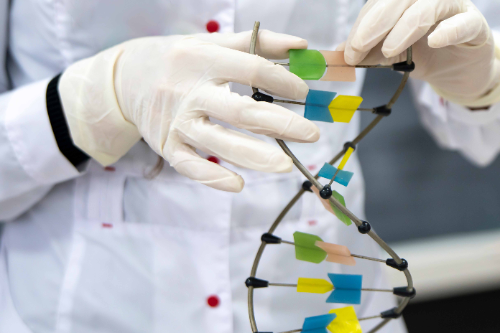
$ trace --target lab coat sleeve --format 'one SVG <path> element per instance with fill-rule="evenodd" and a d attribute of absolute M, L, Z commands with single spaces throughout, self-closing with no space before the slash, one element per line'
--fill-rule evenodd
<path fill-rule="evenodd" d="M 446 101 L 436 94 L 428 84 L 421 81 L 412 80 L 411 85 L 419 112 L 421 120 L 424 126 L 430 133 L 441 148 L 458 151 L 474 164 L 478 166 L 486 166 L 493 162 L 500 150 L 500 104 L 492 105 L 489 110 L 472 111 L 465 107 Z"/>
<path fill-rule="evenodd" d="M 0 221 L 4 221 L 14 218 L 28 209 L 45 195 L 54 184 L 79 176 L 80 172 L 60 152 L 55 139 L 47 113 L 45 95 L 49 79 L 27 85 L 17 89 L 0 95 Z"/>
<path fill-rule="evenodd" d="M 472 111 L 468 108 L 445 100 L 432 90 L 429 84 L 418 80 L 411 80 L 410 86 L 411 86 L 423 125 L 428 130 L 440 147 L 446 149 L 458 151 L 466 158 L 474 164 L 478 166 L 486 166 L 493 162 L 500 151 L 500 103 L 491 106 L 489 109 Z"/>
<path fill-rule="evenodd" d="M 26 211 L 44 197 L 54 184 L 70 179 L 79 175 L 79 171 L 60 153 L 52 131 L 46 108 L 45 94 L 49 79 L 33 83 L 10 91 L 7 69 L 7 62 L 9 11 L 9 0 L 0 0 L 0 223 L 13 219 Z"/>

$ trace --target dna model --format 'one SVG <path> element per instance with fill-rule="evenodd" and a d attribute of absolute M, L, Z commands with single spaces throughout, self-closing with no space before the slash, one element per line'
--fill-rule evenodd
<path fill-rule="evenodd" d="M 305 109 L 304 117 L 310 120 L 328 122 L 349 122 L 356 111 L 368 111 L 378 116 L 353 140 L 345 143 L 343 149 L 321 168 L 318 174 L 313 176 L 294 155 L 284 141 L 277 139 L 277 143 L 292 160 L 294 164 L 307 179 L 301 189 L 282 211 L 268 230 L 261 238 L 262 242 L 255 257 L 250 275 L 245 282 L 248 289 L 248 310 L 252 332 L 258 333 L 254 310 L 254 290 L 258 288 L 279 287 L 290 287 L 299 292 L 324 294 L 330 292 L 326 303 L 361 304 L 361 291 L 374 292 L 390 292 L 403 299 L 398 306 L 373 316 L 358 319 L 352 306 L 331 310 L 328 314 L 305 318 L 302 328 L 280 332 L 285 333 L 301 332 L 306 333 L 362 333 L 359 321 L 380 318 L 381 322 L 368 333 L 375 333 L 393 319 L 399 318 L 409 302 L 416 294 L 407 261 L 399 257 L 390 246 L 378 236 L 367 221 L 361 220 L 348 210 L 343 196 L 332 188 L 333 181 L 343 186 L 348 186 L 353 174 L 344 168 L 349 158 L 363 138 L 385 117 L 391 114 L 392 108 L 401 94 L 415 66 L 412 60 L 412 48 L 407 49 L 407 61 L 388 66 L 349 66 L 344 60 L 343 52 L 336 51 L 296 50 L 289 50 L 289 63 L 276 63 L 276 65 L 288 66 L 290 71 L 305 80 L 338 81 L 352 82 L 356 80 L 355 68 L 388 68 L 404 73 L 400 84 L 390 101 L 385 105 L 371 109 L 359 108 L 363 98 L 356 96 L 338 96 L 333 92 L 310 90 L 305 102 L 275 99 L 271 96 L 260 92 L 257 88 L 252 88 L 254 100 L 272 103 L 288 103 L 304 105 Z M 356 264 L 355 258 L 380 262 L 400 271 L 405 275 L 407 286 L 390 289 L 378 289 L 362 288 L 362 275 L 336 274 L 328 274 L 328 280 L 316 278 L 299 278 L 296 284 L 270 282 L 256 277 L 258 266 L 265 249 L 269 244 L 282 244 L 294 246 L 296 259 L 317 264 L 326 261 L 351 266 Z M 284 240 L 273 234 L 276 229 L 285 216 L 306 191 L 314 192 L 327 210 L 348 226 L 354 223 L 360 233 L 369 236 L 392 257 L 385 260 L 350 253 L 348 247 L 324 242 L 319 236 L 298 232 L 294 232 L 294 242 Z M 255 54 L 260 22 L 255 22 L 250 47 L 250 54 Z M 324 185 L 317 181 L 319 177 L 330 179 L 329 183 Z M 332 166 L 340 160 L 338 167 Z"/>

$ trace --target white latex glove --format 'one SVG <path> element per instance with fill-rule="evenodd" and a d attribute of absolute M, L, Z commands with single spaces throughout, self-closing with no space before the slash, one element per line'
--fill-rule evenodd
<path fill-rule="evenodd" d="M 410 76 L 429 82 L 436 92 L 450 101 L 469 106 L 486 106 L 500 101 L 500 92 L 491 93 L 499 85 L 500 79 L 498 61 L 495 56 L 495 43 L 487 21 L 470 0 L 369 0 L 362 10 L 354 26 L 346 43 L 340 46 L 340 50 L 345 49 L 345 61 L 351 65 L 362 64 L 390 64 L 406 60 L 406 49 L 413 44 L 413 52 L 416 69 Z"/>
<path fill-rule="evenodd" d="M 195 152 L 196 148 L 238 166 L 266 172 L 288 172 L 292 170 L 292 160 L 279 148 L 249 136 L 212 123 L 209 116 L 252 132 L 286 140 L 300 142 L 313 142 L 318 140 L 320 134 L 317 126 L 304 118 L 278 105 L 255 101 L 250 97 L 231 93 L 228 82 L 235 82 L 260 88 L 272 94 L 292 99 L 304 99 L 308 92 L 308 86 L 299 78 L 282 67 L 258 56 L 248 54 L 251 32 L 235 34 L 204 34 L 189 36 L 150 37 L 128 41 L 70 66 L 61 77 L 59 90 L 72 137 L 76 145 L 103 165 L 111 164 L 123 156 L 142 136 L 156 153 L 162 156 L 181 174 L 208 186 L 225 191 L 240 192 L 245 184 L 239 175 L 201 157 Z M 257 51 L 262 57 L 277 59 L 288 58 L 288 49 L 307 48 L 307 42 L 299 38 L 263 30 L 259 36 Z"/>

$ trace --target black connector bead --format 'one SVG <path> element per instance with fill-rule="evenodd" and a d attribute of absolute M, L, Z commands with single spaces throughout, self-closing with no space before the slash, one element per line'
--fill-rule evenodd
<path fill-rule="evenodd" d="M 351 149 L 356 150 L 356 145 L 355 145 L 351 142 L 350 141 L 345 143 L 344 144 L 344 151 L 347 151 L 348 149 L 349 148 L 353 148 Z"/>
<path fill-rule="evenodd" d="M 405 72 L 413 72 L 415 69 L 415 63 L 413 62 L 410 64 L 409 64 L 405 61 L 406 62 L 402 62 L 394 64 L 393 65 L 393 69 L 394 71 Z"/>
<path fill-rule="evenodd" d="M 261 241 L 262 241 L 268 244 L 280 244 L 281 242 L 281 238 L 278 237 L 269 233 L 264 233 L 261 237 Z"/>
<path fill-rule="evenodd" d="M 385 311 L 381 313 L 381 317 L 385 319 L 389 318 L 393 319 L 397 319 L 397 318 L 401 317 L 402 313 L 398 313 L 397 310 L 397 308 L 396 307 L 389 310 Z"/>
<path fill-rule="evenodd" d="M 358 231 L 362 234 L 366 234 L 370 232 L 371 230 L 371 225 L 366 221 L 362 221 L 362 225 L 358 226 Z"/>
<path fill-rule="evenodd" d="M 387 116 L 391 115 L 392 111 L 392 109 L 388 108 L 387 105 L 382 105 L 384 106 L 375 107 L 373 113 L 379 115 L 383 116 Z"/>
<path fill-rule="evenodd" d="M 272 96 L 264 94 L 260 92 L 257 92 L 252 95 L 252 97 L 253 99 L 258 102 L 264 101 L 265 102 L 272 103 L 274 102 L 274 98 Z"/>
<path fill-rule="evenodd" d="M 265 280 L 262 280 L 254 277 L 250 277 L 246 279 L 245 284 L 247 287 L 260 288 L 265 288 L 269 286 L 269 282 Z"/>
<path fill-rule="evenodd" d="M 304 191 L 313 192 L 311 188 L 312 188 L 313 184 L 308 180 L 307 180 L 302 184 L 302 188 Z"/>
<path fill-rule="evenodd" d="M 391 258 L 390 258 L 386 260 L 386 265 L 387 265 L 396 269 L 400 271 L 403 271 L 407 269 L 408 267 L 408 263 L 405 259 L 401 258 L 402 262 L 401 264 L 397 264 L 395 260 Z"/>
<path fill-rule="evenodd" d="M 320 194 L 321 198 L 325 199 L 329 199 L 332 195 L 333 193 L 330 185 L 326 184 L 320 192 Z"/>
<path fill-rule="evenodd" d="M 393 291 L 394 295 L 404 297 L 408 297 L 412 299 L 416 296 L 416 289 L 414 288 L 413 287 L 411 292 L 407 290 L 407 287 L 395 287 Z"/>

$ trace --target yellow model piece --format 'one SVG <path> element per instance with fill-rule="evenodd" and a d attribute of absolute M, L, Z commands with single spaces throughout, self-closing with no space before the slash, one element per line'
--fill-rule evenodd
<path fill-rule="evenodd" d="M 338 122 L 349 123 L 351 120 L 354 114 L 364 99 L 358 96 L 350 96 L 340 95 L 332 101 L 328 107 L 334 122 Z"/>
<path fill-rule="evenodd" d="M 343 170 L 344 167 L 351 155 L 354 151 L 355 150 L 351 147 L 349 147 L 347 151 L 344 155 L 342 160 L 341 161 L 338 167 L 338 169 Z"/>
<path fill-rule="evenodd" d="M 337 309 L 330 310 L 329 313 L 335 313 L 337 316 L 327 327 L 328 330 L 333 333 L 362 333 L 362 330 L 355 312 L 354 308 L 351 306 Z"/>
<path fill-rule="evenodd" d="M 307 278 L 299 278 L 297 286 L 297 292 L 314 293 L 323 294 L 333 290 L 333 285 L 329 282 L 323 279 Z"/>

